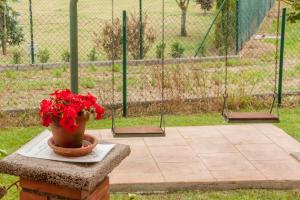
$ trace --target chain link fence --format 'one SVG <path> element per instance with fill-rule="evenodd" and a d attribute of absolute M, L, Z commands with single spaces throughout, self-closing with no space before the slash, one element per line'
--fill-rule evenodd
<path fill-rule="evenodd" d="M 141 5 L 139 0 L 129 2 L 125 1 L 115 2 L 115 6 L 112 10 L 112 2 L 108 0 L 100 2 L 94 0 L 78 1 L 78 6 L 79 40 L 79 85 L 81 93 L 91 92 L 97 95 L 101 103 L 108 107 L 112 102 L 112 70 L 114 70 L 115 88 L 115 101 L 118 107 L 118 114 L 121 115 L 123 99 L 122 32 L 122 11 L 127 10 L 127 105 L 128 116 L 139 116 L 159 114 L 160 110 L 162 83 L 164 77 L 164 88 L 165 108 L 167 113 L 192 113 L 204 111 L 221 111 L 223 104 L 223 98 L 225 86 L 225 57 L 226 32 L 228 32 L 228 81 L 229 105 L 231 110 L 250 109 L 264 109 L 271 105 L 277 81 L 276 42 L 280 42 L 280 37 L 277 37 L 277 3 L 269 0 L 264 0 L 267 6 L 262 11 L 248 9 L 259 14 L 259 20 L 251 15 L 246 15 L 245 10 L 239 10 L 240 20 L 236 21 L 237 7 L 230 5 L 228 11 L 228 15 L 218 2 L 214 2 L 211 10 L 205 11 L 193 1 L 189 1 L 185 24 L 186 36 L 182 36 L 182 11 L 174 0 L 165 0 L 164 24 L 165 32 L 165 40 L 162 44 L 162 1 L 143 0 Z M 13 47 L 8 46 L 6 55 L 0 55 L 0 110 L 16 110 L 37 108 L 41 100 L 54 90 L 70 87 L 70 72 L 68 64 L 69 56 L 69 26 L 68 3 L 56 0 L 50 2 L 43 0 L 37 1 L 33 0 L 31 5 L 32 11 L 32 33 L 30 23 L 30 1 L 22 1 L 9 4 L 19 14 L 17 18 L 21 25 L 24 39 L 19 46 Z M 284 98 L 284 105 L 298 104 L 297 94 L 300 90 L 300 63 L 298 58 L 300 46 L 299 32 L 300 24 L 287 23 L 286 30 L 285 57 L 283 83 L 283 93 L 290 95 Z M 113 12 L 115 21 L 115 51 L 116 63 L 112 69 L 111 64 L 111 22 Z M 162 77 L 161 55 L 163 50 L 165 54 L 165 76 Z M 241 42 L 243 34 L 237 24 L 247 30 L 247 34 Z M 31 47 L 34 47 L 34 64 L 32 65 Z M 140 19 L 142 19 L 142 39 L 140 32 Z M 252 28 L 245 24 L 256 24 Z M 142 9 L 142 18 L 140 14 L 140 5 Z M 244 0 L 239 0 L 240 7 Z"/>

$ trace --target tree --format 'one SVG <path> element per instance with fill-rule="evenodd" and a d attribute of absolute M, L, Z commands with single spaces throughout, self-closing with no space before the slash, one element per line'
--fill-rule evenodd
<path fill-rule="evenodd" d="M 189 5 L 189 1 L 191 0 L 176 0 L 177 5 L 178 5 L 181 10 L 181 28 L 180 35 L 184 37 L 186 37 L 187 36 L 186 25 L 187 10 Z"/>
<path fill-rule="evenodd" d="M 212 9 L 213 7 L 214 0 L 196 0 L 196 4 L 200 4 L 201 5 L 201 9 L 204 10 L 204 14 L 206 14 L 206 11 L 208 11 Z"/>
<path fill-rule="evenodd" d="M 287 0 L 289 4 L 290 3 L 291 4 L 293 11 L 289 13 L 288 17 L 288 21 L 293 22 L 291 23 L 295 23 L 295 22 L 300 20 L 300 0 Z"/>
<path fill-rule="evenodd" d="M 17 19 L 19 15 L 19 13 L 14 10 L 13 9 L 13 8 L 8 5 L 8 0 L 0 0 L 0 39 L 2 51 L 3 55 L 6 55 L 7 51 L 7 44 L 13 46 L 19 45 L 23 40 L 24 42 L 24 37 L 23 30 L 19 23 Z"/>

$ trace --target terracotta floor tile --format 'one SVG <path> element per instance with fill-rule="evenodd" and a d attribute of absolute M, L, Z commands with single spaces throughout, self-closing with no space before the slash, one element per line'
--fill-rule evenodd
<path fill-rule="evenodd" d="M 179 182 L 183 181 L 185 182 L 190 181 L 194 182 L 195 181 L 204 181 L 213 180 L 213 178 L 209 171 L 206 169 L 202 162 L 190 162 L 188 163 L 158 163 L 158 165 L 166 181 L 175 182 Z"/>
<path fill-rule="evenodd" d="M 126 159 L 110 174 L 111 182 L 112 183 L 144 183 L 159 182 L 163 182 L 164 180 L 162 175 L 159 169 L 153 159 L 136 160 L 134 159 Z"/>
<path fill-rule="evenodd" d="M 186 141 L 192 148 L 197 154 L 201 154 L 218 153 L 225 153 L 238 152 L 238 151 L 228 140 L 223 137 L 218 137 L 220 138 L 202 138 L 186 139 Z"/>
<path fill-rule="evenodd" d="M 201 158 L 208 170 L 253 170 L 255 169 L 253 165 L 245 158 L 239 153 L 216 153 L 212 154 L 199 154 L 200 159 Z"/>
<path fill-rule="evenodd" d="M 229 180 L 265 180 L 265 177 L 257 170 L 213 170 L 209 172 L 218 180 L 224 181 Z"/>
<path fill-rule="evenodd" d="M 300 143 L 294 139 L 290 137 L 284 137 L 286 138 L 278 137 L 273 137 L 271 140 L 276 144 L 286 151 L 286 152 L 291 153 L 296 152 L 300 152 Z"/>
<path fill-rule="evenodd" d="M 165 138 L 182 138 L 181 133 L 180 135 L 179 131 L 177 127 L 167 127 L 166 130 L 166 134 Z"/>
<path fill-rule="evenodd" d="M 138 160 L 136 161 L 143 160 L 141 161 L 146 160 L 152 159 L 153 161 L 153 158 L 149 150 L 144 146 L 131 146 L 131 151 L 130 155 L 125 159 L 128 160 Z"/>
<path fill-rule="evenodd" d="M 276 126 L 272 124 L 253 124 L 253 128 L 254 126 L 257 130 L 270 138 L 274 137 L 289 138 L 290 136 L 282 130 Z"/>
<path fill-rule="evenodd" d="M 236 148 L 249 160 L 282 160 L 289 159 L 290 157 L 290 155 L 284 151 L 278 146 L 274 144 L 244 144 L 242 145 L 236 145 Z"/>
<path fill-rule="evenodd" d="M 225 126 L 218 130 L 233 144 L 261 144 L 272 143 L 272 141 L 267 137 L 261 133 L 254 127 L 250 125 L 236 125 L 232 126 Z"/>
<path fill-rule="evenodd" d="M 158 167 L 153 159 L 137 160 L 126 159 L 113 171 L 116 171 L 116 173 L 158 173 L 160 172 Z"/>
<path fill-rule="evenodd" d="M 184 146 L 167 146 L 165 147 L 149 147 L 150 150 L 154 158 L 157 162 L 193 162 L 198 161 L 200 160 L 192 150 L 190 147 Z"/>
<path fill-rule="evenodd" d="M 267 179 L 272 180 L 300 180 L 300 163 L 299 163 L 292 158 L 288 160 L 276 161 L 252 161 L 253 164 Z"/>
<path fill-rule="evenodd" d="M 198 126 L 194 127 L 182 127 L 178 128 L 179 131 L 181 135 L 185 138 L 215 138 L 222 137 L 221 133 L 218 130 L 218 129 L 212 126 L 203 126 L 197 127 Z"/>

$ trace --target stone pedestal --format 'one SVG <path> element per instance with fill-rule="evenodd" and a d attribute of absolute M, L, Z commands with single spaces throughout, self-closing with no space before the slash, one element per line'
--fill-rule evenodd
<path fill-rule="evenodd" d="M 0 161 L 0 173 L 8 174 L 20 177 L 20 184 L 22 188 L 20 195 L 20 200 L 105 200 L 109 199 L 109 181 L 108 174 L 116 167 L 120 164 L 122 160 L 130 154 L 130 146 L 117 144 L 114 148 L 101 162 L 90 164 L 84 164 L 60 162 L 26 157 L 20 155 L 15 153 L 7 157 Z"/>

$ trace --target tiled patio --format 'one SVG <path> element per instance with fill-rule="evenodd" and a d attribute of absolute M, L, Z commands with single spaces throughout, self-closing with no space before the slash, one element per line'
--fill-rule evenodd
<path fill-rule="evenodd" d="M 141 191 L 185 189 L 220 188 L 300 188 L 300 163 L 289 155 L 292 152 L 300 152 L 300 143 L 275 126 L 270 124 L 252 124 L 250 125 L 233 125 L 167 128 L 167 133 L 166 137 L 145 138 L 114 138 L 109 130 L 89 131 L 96 135 L 103 141 L 126 144 L 130 145 L 132 150 L 131 154 L 110 176 L 113 191 Z"/>

